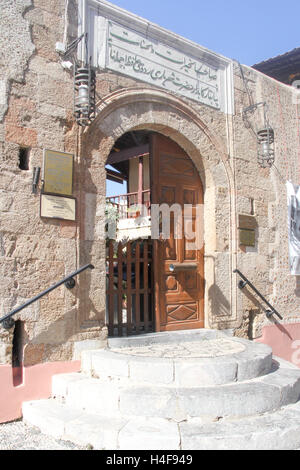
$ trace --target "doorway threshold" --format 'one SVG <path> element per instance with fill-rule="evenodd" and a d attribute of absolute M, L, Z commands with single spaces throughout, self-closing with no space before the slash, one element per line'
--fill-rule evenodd
<path fill-rule="evenodd" d="M 108 338 L 108 348 L 112 349 L 117 348 L 127 348 L 160 344 L 166 344 L 201 341 L 214 340 L 216 339 L 230 336 L 227 331 L 216 330 L 199 328 L 201 329 L 181 330 L 142 334 L 125 337 L 118 337 Z"/>

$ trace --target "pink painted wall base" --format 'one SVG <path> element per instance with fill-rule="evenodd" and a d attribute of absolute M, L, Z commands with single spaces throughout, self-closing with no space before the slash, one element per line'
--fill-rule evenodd
<path fill-rule="evenodd" d="M 254 341 L 269 345 L 272 349 L 274 355 L 286 360 L 292 363 L 300 368 L 300 323 L 292 323 L 288 324 L 277 324 L 269 325 L 264 327 L 262 337 Z"/>
<path fill-rule="evenodd" d="M 52 376 L 56 374 L 76 372 L 80 372 L 80 361 L 75 361 L 71 362 L 59 362 L 40 364 L 34 366 L 15 369 L 7 365 L 0 365 L 0 424 L 21 418 L 22 414 L 22 403 L 27 401 L 50 398 L 51 394 L 51 388 Z"/>

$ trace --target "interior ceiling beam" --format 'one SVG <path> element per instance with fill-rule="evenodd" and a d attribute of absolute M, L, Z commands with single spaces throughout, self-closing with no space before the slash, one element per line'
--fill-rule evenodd
<path fill-rule="evenodd" d="M 117 182 L 121 182 L 129 180 L 127 179 L 129 178 L 125 175 L 116 171 L 110 169 L 106 169 L 106 175 L 107 179 Z"/>
<path fill-rule="evenodd" d="M 112 152 L 109 156 L 106 164 L 113 165 L 113 164 L 128 160 L 130 159 L 140 157 L 149 154 L 149 144 L 145 144 L 145 145 L 138 146 L 122 150 L 118 152 Z"/>

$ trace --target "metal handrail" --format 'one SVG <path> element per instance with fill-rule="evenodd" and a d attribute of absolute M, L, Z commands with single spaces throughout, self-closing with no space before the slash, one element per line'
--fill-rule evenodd
<path fill-rule="evenodd" d="M 240 281 L 238 285 L 240 289 L 242 289 L 247 285 L 265 302 L 270 309 L 266 311 L 266 315 L 269 319 L 270 318 L 275 314 L 282 320 L 283 320 L 283 318 L 277 311 L 266 299 L 256 288 L 248 279 L 248 278 L 241 273 L 242 272 L 237 269 L 236 269 L 232 272 L 239 274 L 243 281 Z"/>
<path fill-rule="evenodd" d="M 1 318 L 0 319 L 0 324 L 4 323 L 3 327 L 7 329 L 12 328 L 14 324 L 14 320 L 11 317 L 22 310 L 38 300 L 50 292 L 59 287 L 63 284 L 69 289 L 74 288 L 76 283 L 74 277 L 81 273 L 87 269 L 94 269 L 94 266 L 91 264 L 87 264 L 69 275 L 60 281 L 45 290 L 22 305 L 16 308 Z"/>

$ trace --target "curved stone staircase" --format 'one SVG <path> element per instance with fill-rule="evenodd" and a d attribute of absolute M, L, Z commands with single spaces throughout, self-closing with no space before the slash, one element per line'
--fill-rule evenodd
<path fill-rule="evenodd" d="M 82 445 L 90 445 L 97 449 L 119 450 L 268 449 L 300 449 L 300 369 L 285 361 L 272 357 L 272 350 L 267 346 L 239 338 L 234 338 L 216 330 L 196 330 L 155 334 L 109 340 L 109 347 L 104 350 L 85 351 L 82 355 L 82 371 L 78 373 L 57 375 L 53 379 L 52 399 L 23 403 L 23 418 L 26 423 L 39 427 L 43 433 Z"/>

